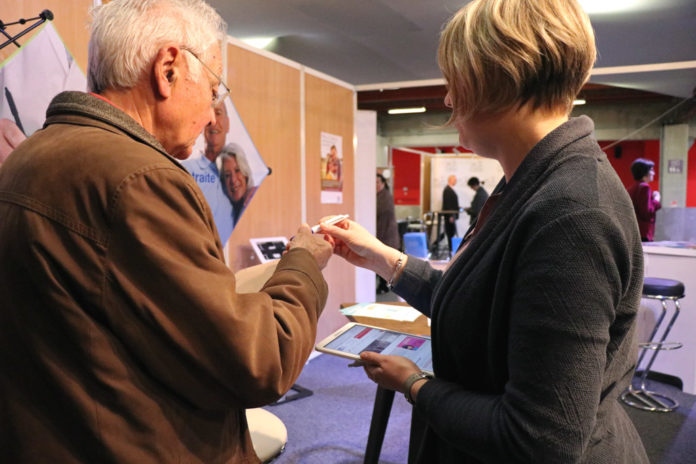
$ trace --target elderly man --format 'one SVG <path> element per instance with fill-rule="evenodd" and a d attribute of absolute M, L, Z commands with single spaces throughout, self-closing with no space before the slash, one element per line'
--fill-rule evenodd
<path fill-rule="evenodd" d="M 46 125 L 14 150 L 0 170 L 0 301 L 0 424 L 0 463 L 60 462 L 65 463 L 257 463 L 247 428 L 244 409 L 274 402 L 293 385 L 314 345 L 317 321 L 328 294 L 321 271 L 332 251 L 322 235 L 312 235 L 306 224 L 299 228 L 274 273 L 258 294 L 236 294 L 234 274 L 227 268 L 211 211 L 193 177 L 173 158 L 186 159 L 203 127 L 216 121 L 213 111 L 221 68 L 220 41 L 226 28 L 218 14 L 201 0 L 113 0 L 95 10 L 89 46 L 88 83 L 91 93 L 67 92 L 57 95 L 47 110 Z"/>
<path fill-rule="evenodd" d="M 222 152 L 229 129 L 229 120 L 224 101 L 220 101 L 215 107 L 215 123 L 208 124 L 204 129 L 205 149 L 201 157 L 185 159 L 182 163 L 195 179 L 202 191 L 211 208 L 217 229 L 223 245 L 227 242 L 234 227 L 232 217 L 232 206 L 224 191 L 216 161 Z"/>

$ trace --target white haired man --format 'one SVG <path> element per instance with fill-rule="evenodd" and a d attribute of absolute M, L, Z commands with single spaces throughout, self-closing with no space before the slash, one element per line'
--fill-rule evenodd
<path fill-rule="evenodd" d="M 220 41 L 226 25 L 212 8 L 200 0 L 115 0 L 95 9 L 89 48 L 88 80 L 91 93 L 65 92 L 55 97 L 48 110 L 46 124 L 11 153 L 0 171 L 0 297 L 3 301 L 0 316 L 0 462 L 123 463 L 257 463 L 247 428 L 244 409 L 269 403 L 281 397 L 293 384 L 314 346 L 317 320 L 327 298 L 327 287 L 321 273 L 332 251 L 322 235 L 312 235 L 307 224 L 300 227 L 272 277 L 258 294 L 236 294 L 234 275 L 226 266 L 211 211 L 193 177 L 173 158 L 186 159 L 200 131 L 215 119 L 213 111 L 221 67 Z"/>

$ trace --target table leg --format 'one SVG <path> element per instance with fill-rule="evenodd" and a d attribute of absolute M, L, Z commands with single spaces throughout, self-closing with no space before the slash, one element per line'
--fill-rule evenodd
<path fill-rule="evenodd" d="M 440 235 L 441 216 L 437 211 L 436 214 L 436 226 L 436 233 L 434 241 L 431 246 L 431 250 L 430 248 L 431 253 L 434 253 L 439 249 Z"/>
<path fill-rule="evenodd" d="M 365 455 L 364 464 L 377 464 L 378 462 L 390 413 L 394 398 L 395 392 L 378 386 L 375 399 Z"/>

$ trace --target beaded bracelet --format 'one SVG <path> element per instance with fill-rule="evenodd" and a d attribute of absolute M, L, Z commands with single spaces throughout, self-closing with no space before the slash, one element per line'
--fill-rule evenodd
<path fill-rule="evenodd" d="M 392 275 L 388 283 L 387 282 L 387 287 L 391 290 L 393 286 L 395 277 L 396 277 L 403 264 L 404 253 L 402 251 L 395 265 L 395 267 Z"/>

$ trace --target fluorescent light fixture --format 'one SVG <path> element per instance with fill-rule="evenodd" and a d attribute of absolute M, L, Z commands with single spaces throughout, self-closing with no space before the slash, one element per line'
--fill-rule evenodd
<path fill-rule="evenodd" d="M 584 99 L 576 99 L 573 101 L 573 105 L 575 106 L 578 105 L 582 105 L 586 104 L 586 100 Z"/>
<path fill-rule="evenodd" d="M 241 39 L 241 41 L 253 47 L 260 49 L 264 49 L 270 45 L 275 39 L 275 37 L 252 37 Z"/>
<path fill-rule="evenodd" d="M 622 12 L 626 12 L 640 7 L 646 5 L 646 0 L 579 0 L 579 2 L 587 14 L 601 14 Z"/>
<path fill-rule="evenodd" d="M 426 111 L 426 107 L 413 107 L 409 108 L 396 108 L 390 109 L 388 110 L 388 114 L 399 114 L 418 113 L 422 113 Z"/>

